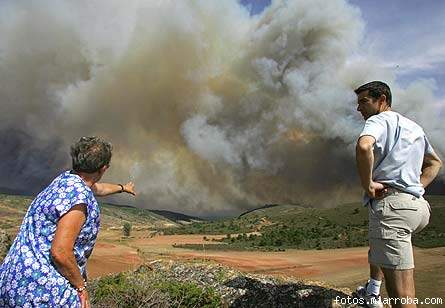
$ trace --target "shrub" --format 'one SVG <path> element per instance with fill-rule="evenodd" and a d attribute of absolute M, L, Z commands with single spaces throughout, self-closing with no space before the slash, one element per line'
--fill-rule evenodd
<path fill-rule="evenodd" d="M 99 301 L 104 299 L 111 295 L 111 294 L 123 292 L 128 287 L 124 274 L 120 273 L 114 276 L 107 276 L 102 278 L 97 282 L 97 286 L 94 293 L 94 298 Z"/>
<path fill-rule="evenodd" d="M 89 287 L 91 301 L 94 307 L 105 308 L 123 307 L 127 308 L 146 307 L 199 307 L 212 308 L 221 306 L 221 297 L 211 288 L 202 288 L 191 282 L 180 282 L 175 280 L 167 279 L 161 274 L 150 272 L 139 273 L 135 272 L 132 273 L 121 273 L 110 276 L 103 277 L 97 280 L 92 281 Z"/>
<path fill-rule="evenodd" d="M 130 237 L 132 226 L 129 222 L 125 222 L 123 225 L 123 235 L 128 237 L 129 235 Z"/>
<path fill-rule="evenodd" d="M 221 299 L 215 292 L 212 288 L 203 289 L 198 286 L 195 283 L 187 282 L 167 281 L 158 285 L 157 288 L 167 293 L 173 302 L 173 306 L 178 307 L 201 307 L 205 308 L 220 307 L 221 303 Z"/>
<path fill-rule="evenodd" d="M 151 307 L 155 307 L 162 308 L 171 306 L 168 296 L 159 290 L 146 283 L 137 283 L 128 281 L 121 273 L 116 276 L 102 278 L 96 283 L 92 283 L 90 296 L 93 307 L 102 308 L 112 308 L 123 307 L 128 308 Z"/>

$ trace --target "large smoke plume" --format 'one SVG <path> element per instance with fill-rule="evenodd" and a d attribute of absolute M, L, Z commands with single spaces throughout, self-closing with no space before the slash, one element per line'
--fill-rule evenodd
<path fill-rule="evenodd" d="M 380 69 L 372 55 L 354 57 L 363 38 L 364 25 L 359 10 L 342 0 L 274 1 L 260 16 L 249 16 L 248 11 L 235 0 L 171 1 L 166 0 L 40 1 L 10 1 L 0 2 L 0 187 L 36 192 L 63 168 L 69 168 L 68 146 L 82 135 L 99 135 L 111 141 L 115 149 L 111 167 L 105 180 L 124 181 L 129 178 L 135 182 L 140 193 L 135 202 L 138 206 L 176 210 L 192 214 L 232 213 L 265 203 L 308 203 L 321 206 L 359 199 L 360 190 L 355 170 L 354 143 L 363 123 L 356 111 L 354 87 L 376 78 L 387 81 L 393 89 L 395 109 L 422 124 L 439 153 L 445 153 L 444 143 L 438 138 L 445 126 L 434 113 L 438 110 L 432 82 L 419 81 L 404 89 L 398 86 L 391 71 Z"/>

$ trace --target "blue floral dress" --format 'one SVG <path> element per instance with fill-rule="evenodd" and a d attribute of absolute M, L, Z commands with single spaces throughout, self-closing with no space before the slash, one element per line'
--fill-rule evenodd
<path fill-rule="evenodd" d="M 51 245 L 54 238 L 59 219 L 75 205 L 83 203 L 87 205 L 87 218 L 74 245 L 74 252 L 81 274 L 86 278 L 86 262 L 92 251 L 95 243 L 100 223 L 99 206 L 91 190 L 79 176 L 67 170 L 60 175 L 33 200 L 26 214 L 18 234 L 11 247 L 9 252 L 0 268 L 0 307 L 80 307 L 80 301 L 77 293 L 66 278 L 59 273 L 51 259 L 50 254 Z"/>

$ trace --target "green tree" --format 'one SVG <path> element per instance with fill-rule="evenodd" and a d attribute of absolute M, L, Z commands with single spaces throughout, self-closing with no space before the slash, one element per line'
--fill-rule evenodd
<path fill-rule="evenodd" d="M 129 222 L 125 222 L 123 225 L 123 235 L 129 237 L 131 233 L 132 226 Z"/>

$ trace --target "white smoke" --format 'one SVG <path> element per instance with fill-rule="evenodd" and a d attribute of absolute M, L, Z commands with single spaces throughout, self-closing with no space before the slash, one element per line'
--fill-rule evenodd
<path fill-rule="evenodd" d="M 236 0 L 168 1 L 143 0 L 119 1 L 11 1 L 0 2 L 0 139 L 2 160 L 0 186 L 41 186 L 62 167 L 69 166 L 68 145 L 83 135 L 100 135 L 113 142 L 115 151 L 106 180 L 122 182 L 129 178 L 135 181 L 140 194 L 135 203 L 143 207 L 177 210 L 193 214 L 226 213 L 234 212 L 264 203 L 309 202 L 315 205 L 357 200 L 359 192 L 353 157 L 353 145 L 363 123 L 356 113 L 354 87 L 371 80 L 383 79 L 393 87 L 395 108 L 422 124 L 439 152 L 445 153 L 444 145 L 439 138 L 444 126 L 438 117 L 431 119 L 430 112 L 437 100 L 433 95 L 434 84 L 427 81 L 416 82 L 406 89 L 399 88 L 391 72 L 377 67 L 371 57 L 353 60 L 363 37 L 364 26 L 358 9 L 341 0 L 325 1 L 321 0 L 275 1 L 261 15 L 253 17 Z"/>

